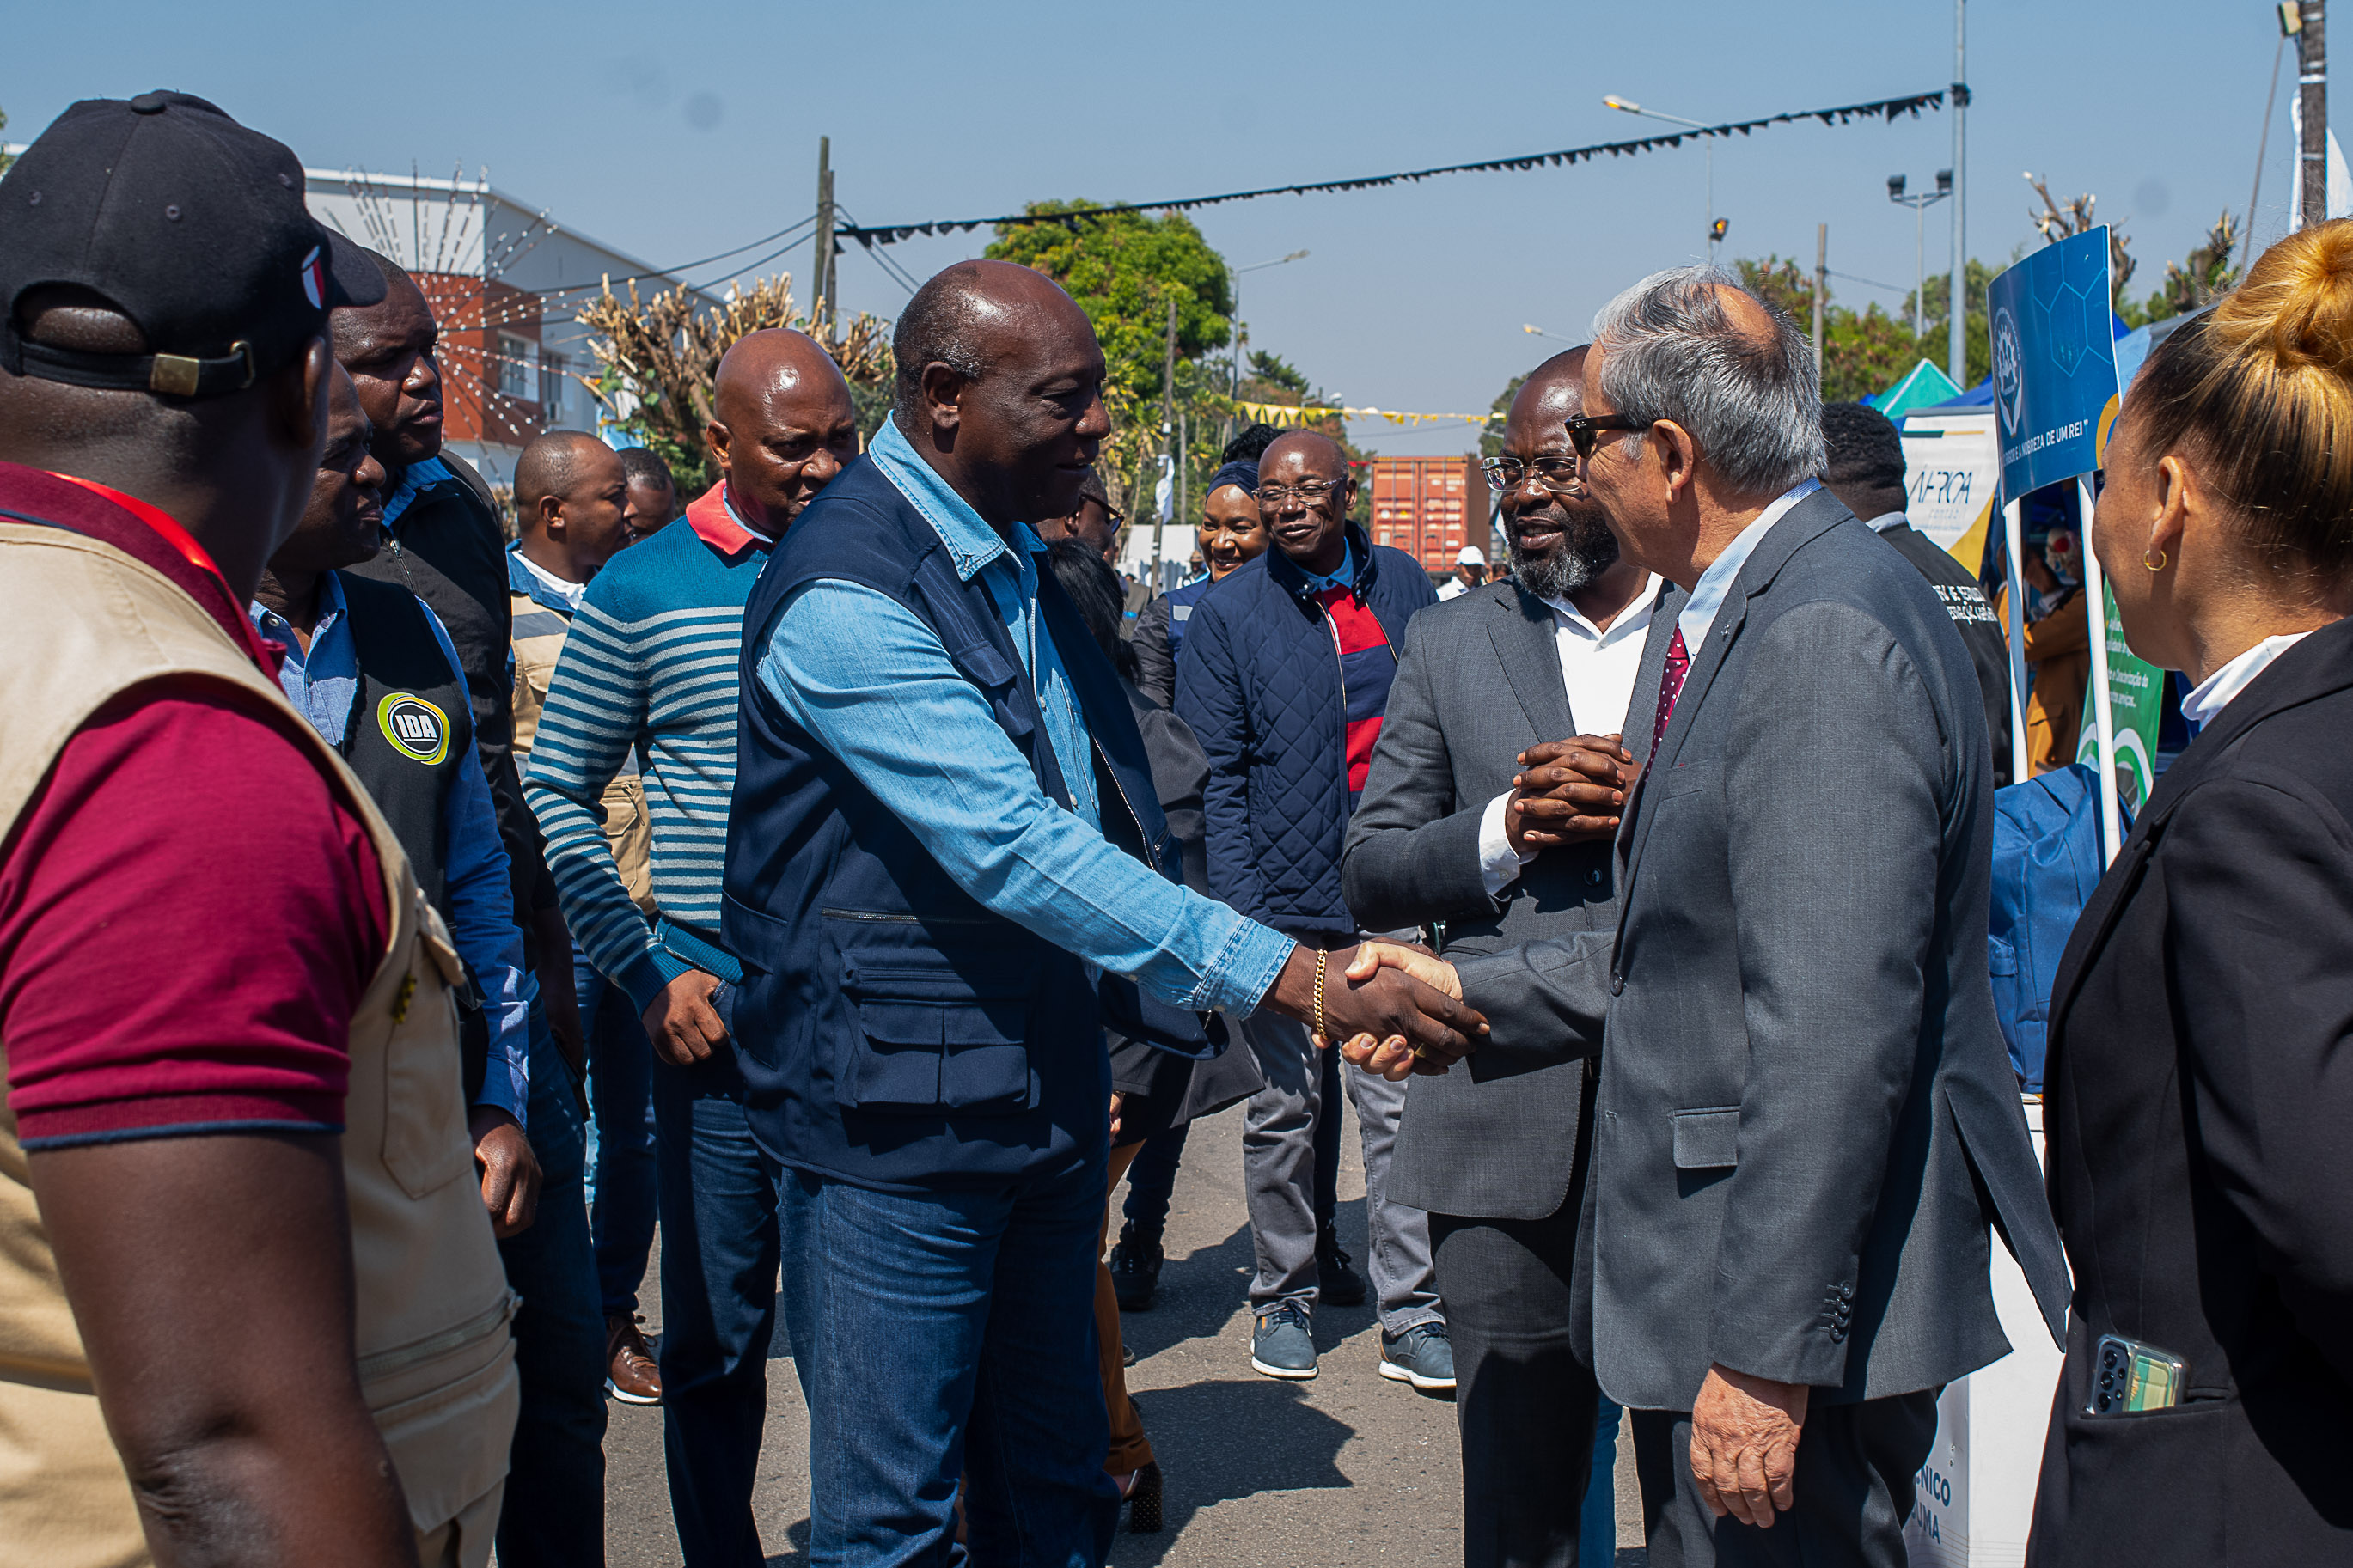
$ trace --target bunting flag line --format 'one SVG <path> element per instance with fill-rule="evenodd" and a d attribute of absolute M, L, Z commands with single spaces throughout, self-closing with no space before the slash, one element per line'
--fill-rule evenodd
<path fill-rule="evenodd" d="M 1398 426 L 1461 423 L 1482 428 L 1504 416 L 1500 414 L 1466 414 L 1411 412 L 1381 409 L 1370 406 L 1312 405 L 1285 405 L 1236 399 L 1233 405 L 1250 419 L 1271 425 L 1304 425 L 1336 416 L 1345 419 L 1382 418 Z"/>
<path fill-rule="evenodd" d="M 1067 213 L 1022 214 L 881 226 L 843 226 L 835 231 L 841 238 L 853 238 L 870 249 L 916 237 L 971 230 L 985 226 L 1002 227 L 1056 222 L 1075 229 L 1082 219 L 1131 213 L 1175 211 L 1274 195 L 1361 190 L 1458 174 L 1480 172 L 1524 172 L 1544 167 L 1570 166 L 1606 155 L 1623 156 L 1679 146 L 1685 141 L 1747 134 L 1774 125 L 1812 120 L 1836 127 L 1860 118 L 1888 121 L 1945 107 L 1948 89 L 1834 108 L 1783 112 L 1755 119 L 1618 142 L 1346 179 L 1289 184 L 1154 202 L 1091 206 Z"/>

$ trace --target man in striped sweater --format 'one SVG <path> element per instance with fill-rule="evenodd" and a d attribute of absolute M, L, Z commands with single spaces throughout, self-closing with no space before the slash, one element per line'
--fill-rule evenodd
<path fill-rule="evenodd" d="M 628 994 L 653 1040 L 664 1330 L 659 1353 L 672 1510 L 688 1568 L 763 1563 L 749 1502 L 766 1406 L 765 1373 L 778 1263 L 775 1180 L 750 1132 L 729 1027 L 741 967 L 720 942 L 721 876 L 734 773 L 742 611 L 775 541 L 859 449 L 854 406 L 839 368 L 811 338 L 774 329 L 741 339 L 720 363 L 707 440 L 723 478 L 672 526 L 615 557 L 590 584 L 563 648 L 540 721 L 524 791 L 539 817 L 567 925 L 599 971 Z M 652 893 L 661 913 L 649 923 L 628 895 L 602 828 L 599 800 L 635 747 L 644 757 L 643 787 L 652 831 Z"/>

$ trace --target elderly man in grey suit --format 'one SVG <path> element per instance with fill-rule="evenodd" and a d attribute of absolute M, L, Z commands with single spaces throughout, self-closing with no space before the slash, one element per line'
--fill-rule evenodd
<path fill-rule="evenodd" d="M 1994 1014 L 1987 963 L 1992 769 L 1982 704 L 1967 651 L 1927 584 L 1813 480 L 1823 458 L 1811 348 L 1790 321 L 1711 268 L 1658 273 L 1608 304 L 1597 319 L 1583 413 L 1568 424 L 1582 478 L 1609 512 L 1628 555 L 1688 587 L 1651 730 L 1631 750 L 1650 753 L 1618 840 L 1624 890 L 1616 937 L 1556 938 L 1461 963 L 1458 981 L 1504 1043 L 1577 1052 L 1606 1030 L 1591 1142 L 1592 1336 L 1600 1386 L 1634 1410 L 1655 1563 L 1900 1564 L 1914 1472 L 1930 1453 L 1937 1389 L 2007 1352 L 1989 1288 L 1988 1225 L 2000 1226 L 2058 1338 L 2068 1282 Z M 1348 1053 L 1377 1071 L 1444 1070 L 1390 1042 L 1355 1041 Z"/>
<path fill-rule="evenodd" d="M 1350 825 L 1343 865 L 1344 896 L 1364 930 L 1430 927 L 1454 958 L 1615 926 L 1619 900 L 1610 842 L 1635 766 L 1620 738 L 1630 723 L 1647 735 L 1682 591 L 1621 555 L 1605 513 L 1578 483 L 1566 421 L 1582 411 L 1585 348 L 1551 358 L 1527 377 L 1507 415 L 1502 454 L 1485 465 L 1501 508 L 1514 575 L 1419 615 L 1410 624 L 1363 799 Z M 1577 1563 L 1585 1476 L 1595 1462 L 1599 1391 L 1570 1288 L 1582 1192 L 1579 1149 L 1594 1058 L 1493 1042 L 1456 1072 L 1412 1081 L 1390 1169 L 1390 1193 L 1427 1211 L 1457 1363 L 1466 1568 L 1565 1568 Z M 1609 1478 L 1605 1466 L 1588 1548 L 1611 1562 Z M 1605 1406 L 1613 1438 L 1618 1406 Z"/>

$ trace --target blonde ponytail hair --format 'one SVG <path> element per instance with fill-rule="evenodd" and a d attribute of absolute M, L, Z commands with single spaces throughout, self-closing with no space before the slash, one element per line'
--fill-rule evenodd
<path fill-rule="evenodd" d="M 2239 287 L 2158 346 L 2129 393 L 2151 457 L 2189 448 L 2202 481 L 2238 514 L 2245 541 L 2257 561 L 2276 571 L 2333 587 L 2353 574 L 2353 219 L 2312 226 L 2274 244 L 2259 258 Z"/>

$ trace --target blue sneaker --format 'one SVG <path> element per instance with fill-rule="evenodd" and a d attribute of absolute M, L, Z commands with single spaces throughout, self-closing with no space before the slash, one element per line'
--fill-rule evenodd
<path fill-rule="evenodd" d="M 1426 1392 L 1453 1391 L 1458 1384 L 1447 1330 L 1443 1322 L 1430 1321 L 1411 1327 L 1392 1340 L 1385 1334 L 1379 1373 L 1385 1379 L 1409 1383 L 1415 1389 Z"/>
<path fill-rule="evenodd" d="M 1256 1319 L 1253 1330 L 1251 1365 L 1254 1371 L 1273 1378 L 1296 1381 L 1311 1380 L 1317 1375 L 1317 1359 L 1312 1338 L 1309 1312 L 1295 1303 L 1285 1302 Z"/>

